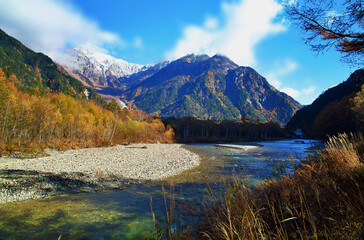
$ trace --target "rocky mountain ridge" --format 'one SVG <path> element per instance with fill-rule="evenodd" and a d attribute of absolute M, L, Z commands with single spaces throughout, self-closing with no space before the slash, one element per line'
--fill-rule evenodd
<path fill-rule="evenodd" d="M 142 65 L 138 64 L 130 63 L 122 59 L 118 59 L 106 54 L 95 52 L 91 52 L 81 48 L 74 48 L 67 51 L 70 60 L 67 64 L 63 65 L 67 72 L 76 75 L 78 78 L 94 88 L 102 87 L 110 87 L 116 89 L 126 89 L 128 82 L 128 77 L 134 74 L 159 69 L 168 64 L 170 61 L 165 61 L 155 64 Z"/>
<path fill-rule="evenodd" d="M 274 121 L 284 125 L 301 106 L 298 102 L 284 93 L 280 92 L 269 84 L 267 80 L 250 67 L 243 67 L 239 66 L 226 57 L 219 55 L 211 57 L 207 55 L 197 55 L 191 54 L 171 62 L 165 61 L 152 65 L 142 65 L 134 64 L 100 53 L 91 53 L 79 48 L 69 51 L 73 61 L 70 67 L 64 70 L 69 74 L 74 76 L 95 89 L 107 100 L 116 99 L 130 107 L 140 109 L 148 113 L 156 114 L 162 117 L 195 117 L 201 119 L 210 119 L 214 120 L 233 119 L 248 121 L 259 121 L 263 122 Z"/>
<path fill-rule="evenodd" d="M 191 54 L 172 62 L 154 74 L 135 85 L 131 86 L 122 92 L 122 99 L 132 105 L 144 111 L 164 117 L 174 116 L 175 117 L 195 117 L 201 119 L 210 119 L 214 120 L 233 119 L 248 121 L 259 121 L 263 122 L 274 121 L 285 124 L 297 110 L 301 108 L 300 104 L 286 94 L 279 91 L 270 85 L 265 78 L 260 75 L 253 69 L 249 67 L 241 67 L 236 64 L 226 57 L 218 55 L 211 57 L 204 55 L 195 55 Z"/>

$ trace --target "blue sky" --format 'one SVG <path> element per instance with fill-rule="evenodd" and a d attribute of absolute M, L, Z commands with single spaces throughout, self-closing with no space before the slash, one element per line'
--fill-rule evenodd
<path fill-rule="evenodd" d="M 21 41 L 35 51 L 43 52 L 59 62 L 68 61 L 63 52 L 68 47 L 80 46 L 92 51 L 103 52 L 133 63 L 146 64 L 159 62 L 164 59 L 172 60 L 190 53 L 206 53 L 211 56 L 217 53 L 225 55 L 240 65 L 253 67 L 278 89 L 287 93 L 303 104 L 309 104 L 325 90 L 346 80 L 355 69 L 339 61 L 340 55 L 332 49 L 323 55 L 316 55 L 302 40 L 302 32 L 285 18 L 282 8 L 276 0 L 156 0 L 43 0 L 0 0 L 0 28 Z"/>

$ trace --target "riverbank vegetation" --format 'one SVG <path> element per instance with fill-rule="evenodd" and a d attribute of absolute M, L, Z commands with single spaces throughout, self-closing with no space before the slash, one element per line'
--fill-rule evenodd
<path fill-rule="evenodd" d="M 9 77 L 8 79 L 0 69 L 0 156 L 23 152 L 35 153 L 40 152 L 45 148 L 51 148 L 59 150 L 74 149 L 85 147 L 92 147 L 135 142 L 166 142 L 168 143 L 173 141 L 173 131 L 170 129 L 166 129 L 161 121 L 138 110 L 120 110 L 112 104 L 105 105 L 99 104 L 91 100 L 83 99 L 85 100 L 77 99 L 62 93 L 32 94 L 18 90 L 16 77 Z"/>
<path fill-rule="evenodd" d="M 178 204 L 185 214 L 194 216 L 197 221 L 179 232 L 164 234 L 170 239 L 361 239 L 364 235 L 364 179 L 364 140 L 362 136 L 340 135 L 336 137 L 331 137 L 324 148 L 312 156 L 289 176 L 283 176 L 273 177 L 254 187 L 248 187 L 245 180 L 247 176 L 234 176 L 229 179 L 222 179 L 218 191 L 213 191 L 208 183 L 209 194 L 204 200 L 201 207 L 196 207 L 196 203 L 186 204 Z M 174 229 L 178 226 L 173 226 L 168 229 Z"/>

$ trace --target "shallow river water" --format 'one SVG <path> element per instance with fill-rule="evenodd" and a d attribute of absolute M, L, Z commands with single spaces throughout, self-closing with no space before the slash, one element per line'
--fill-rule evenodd
<path fill-rule="evenodd" d="M 187 149 L 198 154 L 201 161 L 200 165 L 179 175 L 160 181 L 155 181 L 140 185 L 134 185 L 122 190 L 114 190 L 101 192 L 61 195 L 40 199 L 0 205 L 0 239 L 58 239 L 60 235 L 62 239 L 146 239 L 152 237 L 153 227 L 152 215 L 150 208 L 150 199 L 158 221 L 164 221 L 165 205 L 161 186 L 164 185 L 167 192 L 169 192 L 171 181 L 174 185 L 176 198 L 186 201 L 198 201 L 206 197 L 206 189 L 205 178 L 210 182 L 214 182 L 222 175 L 229 175 L 235 172 L 239 174 L 243 172 L 243 165 L 248 174 L 248 184 L 252 185 L 270 176 L 276 164 L 284 165 L 288 172 L 293 170 L 291 155 L 296 165 L 311 152 L 311 147 L 320 143 L 307 140 L 302 142 L 294 140 L 234 143 L 228 145 L 243 145 L 258 146 L 247 151 L 231 148 L 224 148 L 216 147 L 216 144 L 198 144 L 184 145 Z"/>

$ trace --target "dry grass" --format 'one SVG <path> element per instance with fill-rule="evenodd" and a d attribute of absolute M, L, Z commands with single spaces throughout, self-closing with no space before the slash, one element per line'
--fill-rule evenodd
<path fill-rule="evenodd" d="M 269 180 L 252 189 L 247 187 L 243 177 L 233 176 L 229 179 L 222 180 L 222 186 L 220 191 L 212 191 L 208 184 L 209 196 L 203 205 L 203 209 L 193 214 L 202 215 L 198 225 L 198 234 L 184 238 L 189 239 L 270 239 L 363 239 L 364 205 L 364 187 L 363 136 L 356 136 L 341 135 L 330 138 L 325 148 L 310 158 L 307 164 L 303 164 L 290 176 L 284 176 L 277 180 Z"/>

